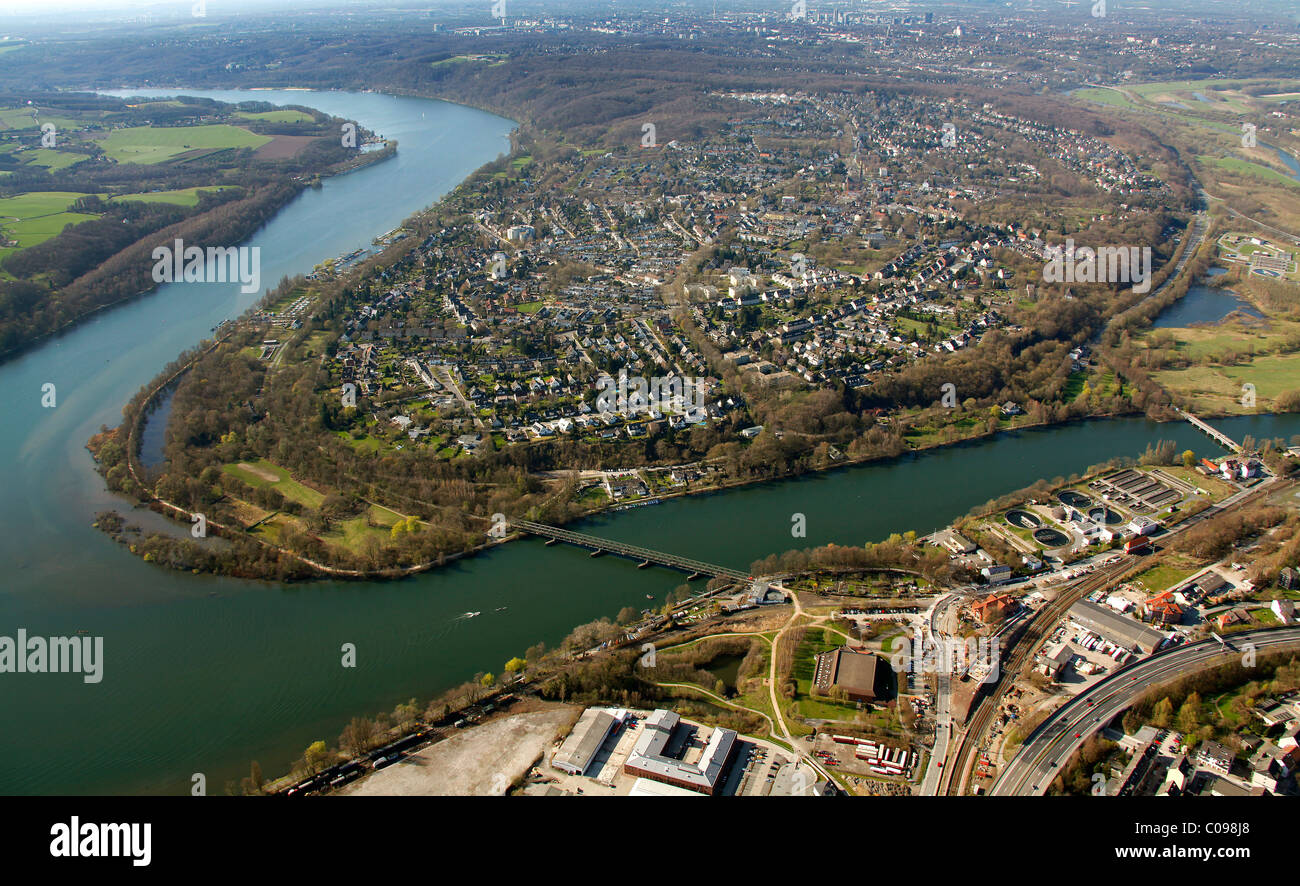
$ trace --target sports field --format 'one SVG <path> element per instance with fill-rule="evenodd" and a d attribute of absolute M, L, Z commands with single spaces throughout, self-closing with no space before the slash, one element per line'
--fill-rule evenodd
<path fill-rule="evenodd" d="M 135 127 L 115 130 L 107 136 L 96 140 L 108 156 L 119 162 L 150 164 L 166 162 L 191 152 L 208 152 L 232 148 L 256 148 L 271 141 L 271 137 L 258 135 L 239 127 L 223 124 L 192 127 Z"/>

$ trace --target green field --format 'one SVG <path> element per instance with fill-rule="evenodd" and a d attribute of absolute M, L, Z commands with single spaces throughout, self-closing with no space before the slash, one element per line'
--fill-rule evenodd
<path fill-rule="evenodd" d="M 245 469 L 236 464 L 227 464 L 222 467 L 223 472 L 238 478 L 255 488 L 268 486 L 275 489 L 287 499 L 298 502 L 308 508 L 317 509 L 324 498 L 323 494 L 299 483 L 293 479 L 287 470 L 262 459 L 249 463 L 256 471 Z M 259 474 L 270 474 L 279 479 L 273 480 Z"/>
<path fill-rule="evenodd" d="M 405 516 L 379 505 L 369 505 L 365 513 L 335 522 L 331 530 L 320 535 L 321 540 L 328 544 L 346 549 L 354 553 L 362 553 L 369 538 L 383 545 L 390 544 L 390 527 Z M 247 464 L 253 471 L 235 464 L 223 465 L 223 472 L 240 479 L 252 486 L 274 488 L 286 498 L 313 510 L 318 509 L 325 495 L 292 479 L 287 470 L 262 459 Z M 278 542 L 280 530 L 283 526 L 300 524 L 298 520 L 285 514 L 280 514 L 252 531 Z"/>
<path fill-rule="evenodd" d="M 474 56 L 460 55 L 430 63 L 432 67 L 439 67 L 445 65 L 468 63 L 472 62 L 479 63 L 486 63 L 490 68 L 505 63 L 505 55 L 495 53 L 483 53 Z"/>
<path fill-rule="evenodd" d="M 1240 401 L 1243 395 L 1243 385 L 1249 383 L 1255 386 L 1257 408 L 1267 409 L 1273 399 L 1283 392 L 1300 388 L 1300 354 L 1263 356 L 1237 366 L 1196 366 L 1183 369 L 1159 371 L 1151 375 L 1162 386 L 1187 393 L 1202 400 L 1205 406 L 1231 413 L 1252 413 L 1257 410 L 1244 407 Z"/>
<path fill-rule="evenodd" d="M 1135 104 L 1119 91 L 1107 88 L 1083 88 L 1077 90 L 1073 93 L 1076 97 L 1095 102 L 1122 108 L 1138 110 L 1139 106 Z"/>
<path fill-rule="evenodd" d="M 1222 158 L 1206 155 L 1197 155 L 1197 161 L 1205 165 L 1217 167 L 1233 173 L 1244 175 L 1260 177 L 1268 181 L 1286 184 L 1296 187 L 1300 187 L 1300 182 L 1277 170 L 1235 157 Z"/>
<path fill-rule="evenodd" d="M 280 123 L 294 123 L 305 122 L 310 123 L 314 121 L 314 117 L 306 112 L 294 110 L 277 110 L 264 112 L 237 112 L 236 116 L 246 119 Z"/>
<path fill-rule="evenodd" d="M 239 127 L 222 124 L 188 127 L 137 127 L 115 130 L 107 136 L 96 140 L 108 156 L 118 162 L 153 164 L 165 162 L 192 151 L 211 151 L 235 148 L 257 148 L 271 141 L 271 137 L 258 135 Z"/>
<path fill-rule="evenodd" d="M 26 160 L 29 165 L 42 166 L 53 172 L 70 167 L 89 158 L 87 155 L 78 153 L 61 151 L 56 149 L 44 148 L 39 148 L 23 152 L 20 157 Z"/>
<path fill-rule="evenodd" d="M 816 655 L 844 644 L 843 638 L 819 627 L 808 627 L 795 653 L 793 673 L 797 687 L 795 711 L 799 717 L 853 722 L 858 712 L 856 704 L 840 704 L 825 698 L 814 698 L 811 694 Z M 795 731 L 804 731 L 802 726 Z"/>
<path fill-rule="evenodd" d="M 127 194 L 115 196 L 112 200 L 151 203 L 168 203 L 190 207 L 196 207 L 199 201 L 199 193 L 205 191 L 218 191 L 225 190 L 228 186 L 217 186 L 213 187 L 200 187 L 144 193 Z"/>
<path fill-rule="evenodd" d="M 0 198 L 0 227 L 6 240 L 13 239 L 19 244 L 15 247 L 0 248 L 0 262 L 14 252 L 43 242 L 59 234 L 66 225 L 92 220 L 98 216 L 66 211 L 76 200 L 86 195 L 73 192 L 33 192 L 13 197 Z"/>
<path fill-rule="evenodd" d="M 1134 581 L 1140 583 L 1155 595 L 1181 583 L 1192 575 L 1194 570 L 1179 569 L 1165 564 L 1161 564 L 1134 577 Z"/>

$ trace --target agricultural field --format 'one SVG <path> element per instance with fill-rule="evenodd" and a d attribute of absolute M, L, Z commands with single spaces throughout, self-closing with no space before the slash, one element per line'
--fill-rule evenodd
<path fill-rule="evenodd" d="M 272 141 L 272 137 L 259 135 L 242 128 L 225 124 L 187 127 L 133 127 L 115 130 L 108 135 L 96 141 L 109 157 L 121 163 L 153 164 L 171 161 L 193 152 L 207 153 L 234 148 L 257 148 Z"/>
<path fill-rule="evenodd" d="M 87 195 L 70 192 L 35 192 L 0 199 L 0 235 L 7 241 L 17 241 L 17 246 L 0 246 L 0 262 L 14 252 L 43 242 L 57 235 L 69 224 L 75 224 L 97 218 L 93 215 L 66 211 L 76 200 Z"/>
<path fill-rule="evenodd" d="M 1196 398 L 1197 408 L 1202 411 L 1215 411 L 1233 414 L 1244 414 L 1271 409 L 1274 399 L 1284 392 L 1300 389 L 1300 354 L 1262 356 L 1238 365 L 1215 365 L 1190 367 L 1185 369 L 1165 370 L 1153 373 L 1153 378 L 1164 387 L 1184 393 Z M 1255 385 L 1256 408 L 1251 408 L 1242 403 L 1245 384 Z"/>
<path fill-rule="evenodd" d="M 1277 152 L 1278 148 L 1300 157 L 1300 142 L 1294 131 L 1270 116 L 1279 102 L 1290 100 L 1300 89 L 1300 82 L 1292 79 L 1211 79 L 1130 84 L 1120 88 L 1084 88 L 1072 93 L 1079 100 L 1106 107 L 1119 116 L 1159 117 L 1142 123 L 1156 123 L 1172 145 L 1191 166 L 1216 204 L 1220 200 L 1262 221 L 1289 230 L 1300 220 L 1293 195 L 1300 184 L 1296 171 Z M 1257 143 L 1247 147 L 1242 124 L 1251 123 L 1257 128 L 1250 131 Z M 1247 89 L 1263 92 L 1254 96 Z"/>
<path fill-rule="evenodd" d="M 0 131 L 39 129 L 43 124 L 52 123 L 61 131 L 81 128 L 84 122 L 72 118 L 52 115 L 33 106 L 0 107 Z"/>
<path fill-rule="evenodd" d="M 290 123 L 313 122 L 314 118 L 311 114 L 301 111 L 287 109 L 263 112 L 237 112 L 235 116 L 245 119 L 281 123 Z"/>
<path fill-rule="evenodd" d="M 19 157 L 32 166 L 42 166 L 53 172 L 67 168 L 90 158 L 85 154 L 48 148 L 39 148 L 23 152 Z"/>
<path fill-rule="evenodd" d="M 212 187 L 197 187 L 182 189 L 118 195 L 112 198 L 113 200 L 152 203 L 164 202 L 189 207 L 198 206 L 200 192 L 216 192 L 228 189 L 231 186 L 216 186 Z"/>

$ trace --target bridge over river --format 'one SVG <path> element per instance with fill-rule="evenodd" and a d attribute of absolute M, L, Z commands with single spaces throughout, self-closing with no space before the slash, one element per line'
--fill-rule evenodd
<path fill-rule="evenodd" d="M 545 524 L 524 520 L 509 520 L 508 527 L 547 538 L 547 543 L 564 542 L 591 550 L 594 556 L 603 553 L 612 553 L 638 561 L 641 568 L 656 564 L 686 572 L 692 579 L 705 576 L 720 577 L 742 582 L 752 581 L 753 577 L 746 572 L 620 542 L 607 540 Z"/>
<path fill-rule="evenodd" d="M 1242 452 L 1242 446 L 1204 421 L 1186 411 L 1178 410 L 1181 416 L 1194 426 L 1237 455 Z"/>

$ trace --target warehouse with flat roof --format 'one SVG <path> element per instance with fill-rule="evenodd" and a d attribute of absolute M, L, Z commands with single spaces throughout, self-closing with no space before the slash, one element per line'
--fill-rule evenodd
<path fill-rule="evenodd" d="M 643 724 L 643 730 L 623 767 L 626 774 L 711 795 L 715 793 L 722 782 L 722 776 L 737 747 L 737 732 L 728 729 L 714 728 L 698 756 L 688 753 L 681 756 L 670 756 L 669 747 L 681 723 L 679 715 L 672 711 L 660 709 L 655 711 Z"/>
<path fill-rule="evenodd" d="M 583 774 L 620 721 L 610 710 L 598 708 L 587 708 L 552 760 L 552 765 L 556 768 L 574 775 Z"/>
<path fill-rule="evenodd" d="M 1151 653 L 1165 640 L 1167 635 L 1107 607 L 1085 600 L 1080 600 L 1069 609 L 1069 617 L 1083 628 L 1097 634 L 1109 642 L 1134 652 Z"/>

